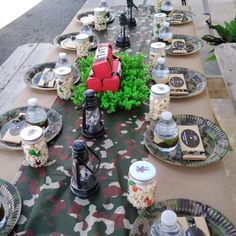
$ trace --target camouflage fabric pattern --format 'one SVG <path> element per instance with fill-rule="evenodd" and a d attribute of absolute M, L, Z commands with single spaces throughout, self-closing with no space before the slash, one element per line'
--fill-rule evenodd
<path fill-rule="evenodd" d="M 120 32 L 119 19 L 120 14 L 125 11 L 125 6 L 118 6 L 114 8 L 115 19 L 113 23 L 107 25 L 107 30 L 103 32 L 95 32 L 99 38 L 101 42 L 113 42 L 113 53 L 118 53 L 122 52 L 133 53 L 139 52 L 143 53 L 147 55 L 149 54 L 149 47 L 152 42 L 153 24 L 153 6 L 148 6 L 140 5 L 138 12 L 133 8 L 135 19 L 136 17 L 137 26 L 131 29 L 127 27 L 126 32 L 130 38 L 131 46 L 128 48 L 120 48 L 115 45 L 116 38 L 119 32 Z"/>
<path fill-rule="evenodd" d="M 135 161 L 147 158 L 147 152 L 144 146 L 143 135 L 146 129 L 145 114 L 148 110 L 147 106 L 143 106 L 130 112 L 122 111 L 118 111 L 113 114 L 104 114 L 106 134 L 98 140 L 90 140 L 86 143 L 101 157 L 101 164 L 99 173 L 97 174 L 100 185 L 100 190 L 96 195 L 86 200 L 82 200 L 72 194 L 70 187 L 70 182 L 72 170 L 71 146 L 74 140 L 81 137 L 81 125 L 82 121 L 81 112 L 77 112 L 72 105 L 64 102 L 57 99 L 53 107 L 57 111 L 63 116 L 63 127 L 62 132 L 54 142 L 49 147 L 50 157 L 46 167 L 38 169 L 31 168 L 23 164 L 18 174 L 16 185 L 21 194 L 23 205 L 21 216 L 12 234 L 31 236 L 32 235 L 50 235 L 54 236 L 61 235 L 120 235 L 128 235 L 134 221 L 138 215 L 137 211 L 127 200 L 127 178 L 129 166 Z M 141 7 L 136 16 L 138 27 L 134 29 L 130 30 L 131 48 L 125 49 L 128 53 L 143 52 L 148 54 L 152 31 L 152 15 L 146 14 L 150 11 L 148 7 Z M 119 31 L 118 20 L 118 16 L 126 7 L 116 7 L 116 18 L 114 22 L 108 25 L 108 29 L 103 33 L 96 32 L 102 42 L 114 42 Z M 125 50 L 114 47 L 114 52 L 119 52 Z"/>
<path fill-rule="evenodd" d="M 71 147 L 73 140 L 80 138 L 81 134 L 82 113 L 75 110 L 73 105 L 57 99 L 53 107 L 57 111 L 63 116 L 63 127 L 62 132 L 49 148 L 50 157 L 46 167 L 35 169 L 23 164 L 18 174 L 16 185 L 21 194 L 23 204 L 20 218 L 12 234 L 32 236 L 30 235 L 50 235 L 54 236 L 59 235 L 128 235 L 134 221 L 138 215 L 137 211 L 127 200 L 127 178 L 129 166 L 135 161 L 147 158 L 147 152 L 143 144 L 143 134 L 146 129 L 145 115 L 148 110 L 148 106 L 143 106 L 130 112 L 120 111 L 113 114 L 103 114 L 106 131 L 106 135 L 96 140 L 91 140 L 87 141 L 88 146 L 92 148 L 101 158 L 100 172 L 97 174 L 100 184 L 100 190 L 92 197 L 86 200 L 82 200 L 72 194 L 70 187 L 70 182 L 72 171 Z"/>

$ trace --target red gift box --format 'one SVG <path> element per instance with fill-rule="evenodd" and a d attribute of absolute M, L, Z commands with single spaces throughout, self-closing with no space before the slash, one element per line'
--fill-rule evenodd
<path fill-rule="evenodd" d="M 99 44 L 96 53 L 92 68 L 92 71 L 86 83 L 88 89 L 92 89 L 96 91 L 97 92 L 107 92 L 105 91 L 117 92 L 119 89 L 121 73 L 121 63 L 119 59 L 118 58 L 113 60 L 112 49 L 112 45 L 109 43 L 101 43 L 103 44 Z"/>
<path fill-rule="evenodd" d="M 99 44 L 96 51 L 95 57 L 92 68 L 95 77 L 102 80 L 103 79 L 111 77 L 112 73 L 113 62 L 112 57 L 112 45 L 109 43 L 101 43 L 103 44 Z"/>
<path fill-rule="evenodd" d="M 103 82 L 99 79 L 95 77 L 91 77 L 91 76 L 87 79 L 86 84 L 86 85 L 88 89 L 92 89 L 99 93 L 100 92 L 102 92 L 102 86 L 103 88 L 102 83 Z"/>
<path fill-rule="evenodd" d="M 111 78 L 107 78 L 103 80 L 103 89 L 104 93 L 106 91 L 117 92 L 119 90 L 120 78 L 118 75 L 113 75 Z"/>

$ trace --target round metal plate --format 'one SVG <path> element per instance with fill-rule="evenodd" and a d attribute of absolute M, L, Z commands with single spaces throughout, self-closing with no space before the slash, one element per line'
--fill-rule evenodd
<path fill-rule="evenodd" d="M 227 137 L 223 130 L 215 125 L 212 121 L 197 116 L 191 115 L 176 115 L 173 117 L 177 125 L 197 125 L 199 129 L 205 152 L 207 159 L 200 161 L 191 161 L 183 160 L 182 153 L 179 144 L 177 146 L 175 150 L 171 152 L 162 152 L 158 149 L 156 144 L 153 141 L 153 130 L 154 124 L 148 128 L 144 135 L 144 141 L 145 145 L 149 152 L 159 159 L 174 165 L 194 168 L 207 166 L 216 162 L 220 160 L 224 157 L 228 150 L 229 146 L 229 142 Z"/>
<path fill-rule="evenodd" d="M 1 115 L 0 116 L 0 149 L 15 150 L 22 150 L 22 148 L 20 144 L 15 144 L 1 141 L 1 139 L 5 134 L 7 131 L 11 126 L 13 121 L 17 118 L 20 113 L 25 113 L 27 109 L 27 106 L 23 107 L 21 107 L 13 109 Z M 48 117 L 48 127 L 44 135 L 48 143 L 50 141 L 58 135 L 62 127 L 62 116 L 53 109 L 49 108 L 43 108 L 46 110 Z"/>
<path fill-rule="evenodd" d="M 20 194 L 16 187 L 12 185 L 6 181 L 2 179 L 0 179 L 0 197 L 4 199 L 8 205 L 9 209 L 9 211 L 5 225 L 0 230 L 0 235 L 7 235 L 10 233 L 17 222 L 19 218 L 21 212 L 22 204 Z"/>
<path fill-rule="evenodd" d="M 226 235 L 236 235 L 236 227 L 223 215 L 215 209 L 203 203 L 197 201 L 186 199 L 169 199 L 171 200 L 159 201 L 152 206 L 144 210 L 138 217 L 135 221 L 131 230 L 130 236 L 149 236 L 151 226 L 161 215 L 162 212 L 167 209 L 172 210 L 179 216 L 200 216 L 205 217 L 206 222 L 211 235 L 217 236 Z"/>
<path fill-rule="evenodd" d="M 46 87 L 42 87 L 38 86 L 38 84 L 41 78 L 43 72 L 45 68 L 50 68 L 54 69 L 55 67 L 56 62 L 47 62 L 45 63 L 39 64 L 34 66 L 27 71 L 24 76 L 24 82 L 33 88 L 41 90 L 48 90 L 48 91 L 52 90 L 56 90 L 56 82 L 55 85 L 53 88 Z M 78 83 L 80 79 L 80 75 L 79 70 L 75 67 L 73 65 L 72 69 L 74 84 Z"/>

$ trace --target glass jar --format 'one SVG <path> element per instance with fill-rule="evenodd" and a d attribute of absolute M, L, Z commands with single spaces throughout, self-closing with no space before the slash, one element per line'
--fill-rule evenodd
<path fill-rule="evenodd" d="M 25 119 L 28 124 L 33 125 L 39 126 L 45 128 L 47 127 L 47 114 L 44 108 L 38 105 L 38 102 L 37 98 L 30 98 L 28 101 L 28 107 L 25 114 Z"/>
<path fill-rule="evenodd" d="M 89 27 L 89 22 L 86 17 L 84 20 L 82 20 L 83 25 L 82 26 L 80 32 L 82 34 L 87 34 L 89 37 L 89 41 L 92 42 L 93 42 L 93 32 L 90 26 Z"/>
<path fill-rule="evenodd" d="M 103 31 L 106 30 L 106 12 L 105 8 L 95 8 L 94 11 L 94 18 L 95 30 L 99 31 Z"/>
<path fill-rule="evenodd" d="M 156 64 L 157 58 L 161 57 L 165 57 L 166 56 L 166 52 L 165 50 L 166 44 L 162 42 L 155 42 L 153 43 L 152 43 L 150 47 L 149 60 L 150 68 L 154 68 Z"/>
<path fill-rule="evenodd" d="M 174 151 L 178 143 L 178 129 L 177 125 L 173 119 L 172 117 L 172 113 L 168 111 L 166 111 L 161 113 L 159 121 L 157 123 L 154 128 L 154 141 L 156 144 L 158 149 L 163 152 L 169 152 Z"/>
<path fill-rule="evenodd" d="M 167 111 L 169 107 L 170 99 L 170 88 L 168 85 L 162 84 L 156 84 L 151 87 L 151 91 L 149 101 L 150 101 L 149 108 L 149 115 L 150 119 L 155 120 L 157 120 L 160 116 L 160 115 L 163 111 Z"/>
<path fill-rule="evenodd" d="M 72 95 L 72 91 L 73 81 L 72 69 L 68 67 L 59 67 L 54 70 L 56 78 L 57 92 L 58 96 L 62 99 L 66 100 L 70 99 L 71 95 Z"/>
<path fill-rule="evenodd" d="M 167 16 L 167 20 L 170 20 L 170 18 L 173 12 L 173 6 L 171 0 L 164 0 L 164 1 L 161 6 L 161 13 L 165 13 Z"/>
<path fill-rule="evenodd" d="M 161 7 L 163 3 L 164 0 L 155 0 L 154 4 L 155 12 L 158 13 L 161 11 Z"/>
<path fill-rule="evenodd" d="M 166 14 L 164 13 L 157 13 L 155 14 L 154 15 L 153 30 L 153 36 L 154 38 L 158 38 L 159 33 L 160 29 L 163 24 L 163 23 L 166 19 Z"/>
<path fill-rule="evenodd" d="M 161 84 L 165 84 L 169 82 L 170 73 L 169 69 L 165 64 L 165 58 L 161 57 L 157 59 L 157 63 L 154 69 L 152 70 L 151 75 L 153 80 L 158 84 L 163 83 Z"/>
<path fill-rule="evenodd" d="M 78 34 L 75 39 L 76 41 L 76 46 L 77 56 L 80 58 L 84 57 L 89 55 L 90 44 L 89 35 L 87 34 Z"/>
<path fill-rule="evenodd" d="M 37 126 L 29 126 L 25 128 L 20 132 L 20 137 L 22 141 L 22 146 L 25 156 L 25 158 L 27 162 L 30 166 L 35 168 L 42 167 L 47 161 L 49 156 L 48 153 L 48 149 L 45 138 L 44 139 L 42 127 L 41 128 Z"/>
<path fill-rule="evenodd" d="M 156 176 L 157 172 L 155 166 L 149 162 L 145 161 L 138 161 L 131 164 L 131 165 L 129 169 L 128 178 L 128 200 L 132 205 L 138 209 L 143 209 L 153 204 L 155 199 L 156 185 L 157 185 Z"/>
<path fill-rule="evenodd" d="M 169 49 L 171 46 L 173 35 L 170 28 L 170 23 L 165 21 L 160 29 L 158 37 L 158 41 L 160 42 L 164 42 L 166 45 L 166 49 Z"/>
<path fill-rule="evenodd" d="M 185 236 L 184 230 L 177 220 L 177 216 L 175 212 L 171 210 L 167 210 L 163 211 L 160 218 L 151 226 L 150 235 L 151 236 Z"/>

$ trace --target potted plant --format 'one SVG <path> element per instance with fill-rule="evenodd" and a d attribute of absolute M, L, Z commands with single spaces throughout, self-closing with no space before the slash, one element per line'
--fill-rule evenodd
<path fill-rule="evenodd" d="M 218 37 L 211 35 L 205 35 L 201 38 L 205 41 L 211 45 L 216 46 L 217 46 L 223 43 L 232 43 L 236 42 L 236 18 L 234 18 L 234 19 L 228 22 L 225 22 L 224 25 L 216 24 L 217 25 L 208 24 L 209 28 L 212 29 L 216 30 L 217 34 L 218 32 Z M 216 58 L 215 59 L 214 49 L 209 52 L 212 53 L 207 59 L 208 60 L 215 60 Z"/>

